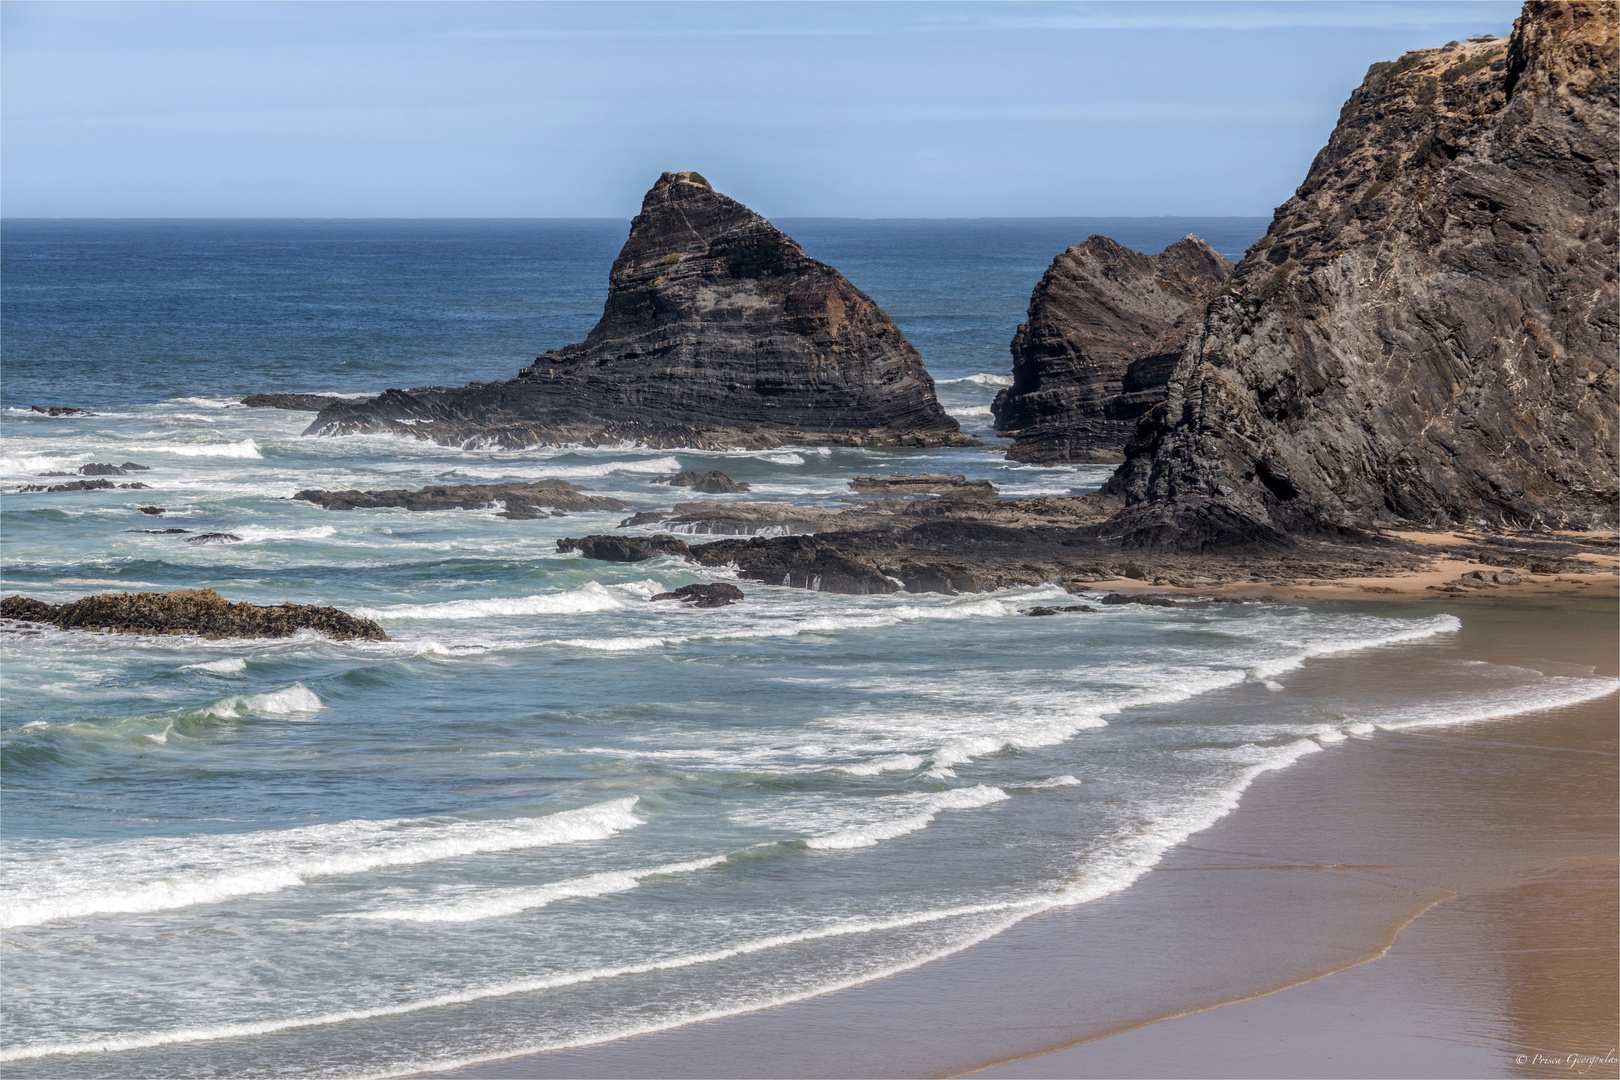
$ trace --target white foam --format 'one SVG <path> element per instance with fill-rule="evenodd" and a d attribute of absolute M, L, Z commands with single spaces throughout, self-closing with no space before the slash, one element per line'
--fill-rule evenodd
<path fill-rule="evenodd" d="M 1475 695 L 1466 700 L 1446 703 L 1432 703 L 1358 717 L 1345 730 L 1353 734 L 1363 734 L 1367 729 L 1396 730 L 1484 722 L 1588 702 L 1616 693 L 1620 688 L 1620 680 L 1606 678 L 1586 679 L 1551 675 L 1529 685 Z"/>
<path fill-rule="evenodd" d="M 342 914 L 334 917 L 366 920 L 429 923 L 461 923 L 508 916 L 543 907 L 559 900 L 596 897 L 629 891 L 649 878 L 685 874 L 713 867 L 727 861 L 726 855 L 636 870 L 610 871 L 533 887 L 485 891 L 473 897 L 445 903 L 390 907 Z"/>
<path fill-rule="evenodd" d="M 948 407 L 944 410 L 950 415 L 957 418 L 964 419 L 987 417 L 992 415 L 992 407 L 985 405 L 976 405 L 974 406 L 964 406 Z"/>
<path fill-rule="evenodd" d="M 1157 864 L 1167 852 L 1236 809 L 1243 793 L 1262 773 L 1287 767 L 1309 753 L 1322 751 L 1323 747 L 1313 739 L 1301 738 L 1280 747 L 1242 747 L 1231 753 L 1244 753 L 1253 760 L 1230 784 L 1185 806 L 1153 808 L 1147 815 L 1147 820 L 1135 831 L 1115 837 L 1085 862 L 1081 878 L 1061 893 L 1062 904 L 1081 904 L 1124 890 Z"/>
<path fill-rule="evenodd" d="M 1369 632 L 1356 624 L 1330 630 L 1330 635 L 1319 640 L 1305 642 L 1301 647 L 1291 650 L 1288 655 L 1256 664 L 1252 670 L 1254 679 L 1263 683 L 1273 680 L 1274 676 L 1301 667 L 1307 659 L 1361 651 L 1388 645 L 1419 640 L 1457 631 L 1461 626 L 1460 620 L 1450 614 L 1439 614 L 1426 619 L 1412 620 L 1403 625 L 1389 626 L 1390 620 L 1379 620 L 1383 625 Z"/>
<path fill-rule="evenodd" d="M 1034 790 L 1074 786 L 1079 786 L 1082 782 L 1072 775 L 1065 774 L 1057 776 L 1033 781 L 1017 785 L 1007 785 L 1016 789 L 1030 789 Z"/>
<path fill-rule="evenodd" d="M 221 444 L 140 444 L 138 453 L 164 453 L 188 457 L 213 457 L 233 459 L 259 459 L 264 457 L 257 444 L 251 439 Z"/>
<path fill-rule="evenodd" d="M 244 542 L 260 542 L 280 540 L 307 540 L 327 538 L 336 535 L 336 528 L 332 526 L 316 526 L 304 528 L 276 528 L 253 525 L 234 526 L 231 531 L 240 536 Z"/>
<path fill-rule="evenodd" d="M 944 956 L 997 933 L 1023 917 L 1050 906 L 1042 900 L 971 905 L 917 912 L 886 918 L 847 920 L 803 931 L 759 938 L 729 947 L 648 962 L 597 968 L 498 983 L 396 1004 L 272 1020 L 172 1029 L 74 1042 L 37 1044 L 0 1050 L 0 1062 L 32 1059 L 51 1055 L 111 1052 L 267 1034 L 298 1028 L 353 1022 L 602 980 L 698 966 L 793 945 L 832 938 L 893 930 L 953 919 L 1005 913 L 1009 918 L 932 954 L 894 966 L 893 971 L 904 970 L 938 956 Z M 649 1026 L 647 1031 L 675 1026 L 701 1017 L 690 1017 Z M 792 995 L 784 1000 L 797 1000 L 838 987 L 830 986 Z M 849 980 L 849 985 L 891 973 L 886 969 Z M 763 1006 L 753 1003 L 745 1007 L 717 1011 L 714 1015 L 729 1015 Z"/>
<path fill-rule="evenodd" d="M 236 657 L 215 661 L 184 665 L 181 670 L 199 670 L 219 674 L 233 674 L 241 672 L 246 669 L 246 661 L 242 658 Z"/>
<path fill-rule="evenodd" d="M 941 811 L 975 809 L 1011 798 L 1000 788 L 982 784 L 940 792 L 894 796 L 875 801 L 884 809 L 900 808 L 903 812 L 899 815 L 805 839 L 806 847 L 821 850 L 844 850 L 866 847 L 926 828 Z"/>
<path fill-rule="evenodd" d="M 442 619 L 449 620 L 540 615 L 579 614 L 623 609 L 628 605 L 624 599 L 599 583 L 592 581 L 577 589 L 562 593 L 538 594 L 524 597 L 450 601 L 433 604 L 354 607 L 351 612 L 359 617 L 382 621 Z"/>
<path fill-rule="evenodd" d="M 311 716 L 325 707 L 319 696 L 299 682 L 294 685 L 275 691 L 261 694 L 232 696 L 209 704 L 198 710 L 202 715 L 223 718 L 237 717 L 248 714 L 275 717 L 301 718 Z"/>
<path fill-rule="evenodd" d="M 939 385 L 970 384 L 983 386 L 1004 387 L 1010 387 L 1014 381 L 1012 375 L 1006 375 L 987 373 L 978 373 L 974 375 L 952 379 L 939 380 Z"/>
<path fill-rule="evenodd" d="M 79 465 L 69 463 L 80 461 L 79 457 L 67 458 L 48 457 L 42 454 L 19 453 L 0 456 L 0 475 L 33 477 L 40 473 L 51 472 L 75 472 Z"/>
<path fill-rule="evenodd" d="M 891 771 L 907 771 L 919 768 L 927 761 L 922 755 L 903 753 L 885 755 L 856 764 L 839 766 L 838 770 L 854 776 L 872 776 Z"/>
<path fill-rule="evenodd" d="M 255 833 L 146 839 L 102 846 L 67 846 L 63 853 L 29 867 L 28 880 L 54 883 L 53 888 L 13 892 L 0 907 L 0 927 L 12 927 L 90 915 L 156 912 L 294 888 L 313 878 L 353 874 L 474 855 L 604 839 L 643 822 L 632 813 L 638 799 L 629 796 L 541 817 L 477 820 L 435 818 L 360 820 Z M 13 881 L 23 877 L 13 869 L 6 877 Z M 13 866 L 20 860 L 15 850 L 10 853 Z"/>
<path fill-rule="evenodd" d="M 804 457 L 797 453 L 773 453 L 759 455 L 760 459 L 776 464 L 790 466 L 804 465 L 805 461 Z"/>

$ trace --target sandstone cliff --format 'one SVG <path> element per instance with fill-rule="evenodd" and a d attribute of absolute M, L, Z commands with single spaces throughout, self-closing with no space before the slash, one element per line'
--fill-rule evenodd
<path fill-rule="evenodd" d="M 1115 527 L 1127 545 L 1186 551 L 1383 526 L 1477 524 L 1583 528 L 1616 519 L 1617 201 L 1616 3 L 1604 3 L 1527 3 L 1511 38 L 1452 43 L 1372 66 L 1295 196 L 1278 209 L 1268 234 L 1239 265 L 1231 288 L 1213 301 L 1177 365 L 1166 402 L 1146 418 L 1107 491 L 1128 501 Z"/>
<path fill-rule="evenodd" d="M 1154 257 L 1132 251 L 1103 236 L 1093 236 L 1057 256 L 1031 295 L 1027 321 L 1018 328 L 1012 343 L 1014 385 L 998 394 L 993 406 L 997 430 L 1015 439 L 1007 457 L 1022 461 L 1121 461 L 1126 443 L 1143 413 L 1164 399 L 1166 383 L 1188 337 L 1210 298 L 1232 277 L 1233 265 L 1198 237 L 1188 236 Z"/>
<path fill-rule="evenodd" d="M 834 269 L 806 256 L 797 244 L 747 207 L 717 192 L 698 173 L 664 173 L 650 191 L 611 272 L 603 317 L 583 342 L 544 354 L 512 380 L 448 389 L 393 390 L 362 404 L 335 404 L 322 410 L 305 434 L 394 431 L 453 445 L 480 441 L 507 446 L 615 443 L 628 440 L 663 447 L 775 446 L 785 443 L 855 445 L 975 445 L 937 403 L 932 380 L 914 348 L 878 306 Z"/>

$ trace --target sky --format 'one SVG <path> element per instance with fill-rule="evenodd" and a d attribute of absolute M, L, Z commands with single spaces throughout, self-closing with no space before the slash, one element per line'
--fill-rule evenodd
<path fill-rule="evenodd" d="M 1481 33 L 1508 34 L 1520 5 L 1492 0 L 1331 3 L 390 3 L 69 3 L 8 0 L 0 4 L 0 217 L 631 217 L 660 171 L 691 169 L 769 217 L 974 217 L 1267 215 L 1293 192 L 1370 63 Z"/>

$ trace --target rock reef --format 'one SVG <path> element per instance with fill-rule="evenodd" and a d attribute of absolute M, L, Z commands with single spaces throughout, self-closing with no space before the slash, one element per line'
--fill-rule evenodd
<path fill-rule="evenodd" d="M 1106 490 L 1128 503 L 1113 532 L 1127 548 L 1170 551 L 1283 547 L 1303 536 L 1343 537 L 1376 527 L 1474 525 L 1584 529 L 1612 525 L 1617 516 L 1616 365 L 1620 347 L 1617 192 L 1617 5 L 1604 3 L 1527 2 L 1510 38 L 1454 43 L 1373 65 L 1301 185 L 1191 335 L 1162 405 L 1148 414 Z"/>
<path fill-rule="evenodd" d="M 940 446 L 976 444 L 938 404 L 933 383 L 915 349 L 878 306 L 834 269 L 805 255 L 799 245 L 750 209 L 718 192 L 697 172 L 664 173 L 649 192 L 611 271 L 603 317 L 583 342 L 543 354 L 510 381 L 390 391 L 366 402 L 329 405 L 318 414 L 306 435 L 394 431 L 450 445 L 488 444 L 506 446 L 639 443 L 655 447 L 771 447 L 784 444 Z"/>
<path fill-rule="evenodd" d="M 375 622 L 350 615 L 334 607 L 293 604 L 262 606 L 244 602 L 231 603 L 212 590 L 181 590 L 164 593 L 107 593 L 57 605 L 15 594 L 0 601 L 0 619 L 51 625 L 64 630 L 104 631 L 150 635 L 194 635 L 209 639 L 234 638 L 285 638 L 308 628 L 336 640 L 387 641 L 386 633 Z"/>
<path fill-rule="evenodd" d="M 1026 321 L 1017 330 L 1011 345 L 1014 383 L 999 393 L 992 406 L 996 430 L 1015 439 L 1007 457 L 1027 462 L 1118 462 L 1140 417 L 1165 398 L 1165 386 L 1188 338 L 1210 299 L 1231 279 L 1234 266 L 1199 237 L 1187 236 L 1157 255 L 1143 255 L 1096 234 L 1058 255 L 1033 291 Z"/>
<path fill-rule="evenodd" d="M 329 491 L 314 489 L 299 491 L 292 497 L 333 510 L 399 508 L 414 511 L 470 510 L 487 509 L 500 504 L 504 507 L 497 516 L 517 520 L 527 520 L 569 511 L 614 511 L 628 509 L 630 505 L 616 498 L 585 494 L 589 489 L 553 478 L 538 481 L 494 484 L 433 486 L 414 491 L 399 489 L 372 491 L 349 490 Z"/>

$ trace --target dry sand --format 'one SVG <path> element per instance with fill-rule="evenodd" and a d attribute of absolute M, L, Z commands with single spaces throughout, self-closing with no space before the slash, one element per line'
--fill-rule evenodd
<path fill-rule="evenodd" d="M 481 1064 L 448 1075 L 469 1077 L 944 1076 L 984 1070 L 995 1076 L 1615 1076 L 1620 1007 L 1616 849 L 1620 838 L 1615 696 L 1582 705 L 1461 727 L 1386 732 L 1338 746 L 1257 780 L 1235 812 L 1176 850 L 1132 888 L 1108 898 L 1032 918 L 984 944 L 897 976 L 799 1003 L 587 1048 Z M 1505 598 L 1508 587 L 1488 594 L 1465 621 L 1466 655 L 1557 673 L 1617 674 L 1616 605 L 1604 598 Z"/>

